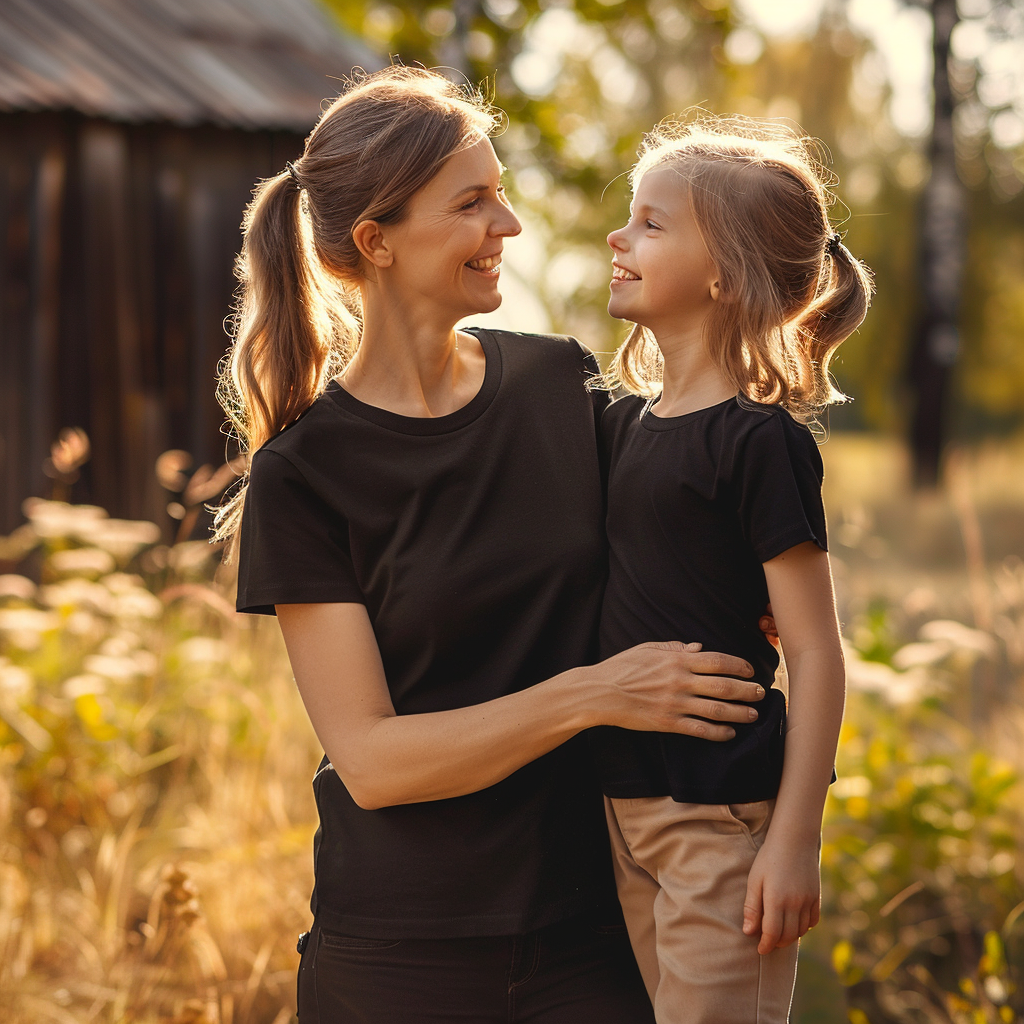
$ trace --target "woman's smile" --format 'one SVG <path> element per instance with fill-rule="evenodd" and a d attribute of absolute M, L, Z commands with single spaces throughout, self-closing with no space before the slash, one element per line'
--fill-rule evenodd
<path fill-rule="evenodd" d="M 476 272 L 492 278 L 497 278 L 500 271 L 501 253 L 499 252 L 493 255 L 483 257 L 479 257 L 469 261 L 464 264 L 467 268 Z"/>

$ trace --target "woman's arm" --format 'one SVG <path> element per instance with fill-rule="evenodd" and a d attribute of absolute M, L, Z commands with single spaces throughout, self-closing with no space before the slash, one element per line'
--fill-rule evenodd
<path fill-rule="evenodd" d="M 768 835 L 751 869 L 744 911 L 744 931 L 751 935 L 760 933 L 759 953 L 766 954 L 776 947 L 789 945 L 817 923 L 820 909 L 819 844 L 822 814 L 832 773 L 845 701 L 845 672 L 828 555 L 812 542 L 802 543 L 764 564 L 773 613 L 786 660 L 790 691 L 783 777 Z"/>
<path fill-rule="evenodd" d="M 765 691 L 757 684 L 729 676 L 751 676 L 751 667 L 739 658 L 687 648 L 678 643 L 645 644 L 590 667 L 572 669 L 529 688 L 479 705 L 429 714 L 397 715 L 391 701 L 376 640 L 363 604 L 278 604 L 277 611 L 300 694 L 324 750 L 357 804 L 368 809 L 461 796 L 491 786 L 588 727 L 605 724 L 635 729 L 683 733 L 713 740 L 727 740 L 735 734 L 731 727 L 703 720 L 746 722 L 756 716 L 746 706 L 722 702 L 760 699 Z"/>

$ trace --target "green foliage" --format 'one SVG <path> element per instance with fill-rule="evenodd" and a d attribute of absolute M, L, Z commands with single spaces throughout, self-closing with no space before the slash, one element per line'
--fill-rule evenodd
<path fill-rule="evenodd" d="M 918 705 L 892 709 L 876 696 L 856 695 L 849 707 L 841 745 L 838 782 L 834 785 L 827 814 L 822 855 L 826 902 L 823 913 L 836 937 L 832 953 L 835 970 L 850 991 L 851 1021 L 1017 1021 L 1024 1010 L 1020 971 L 1024 969 L 1017 925 L 1023 907 L 1016 852 L 1020 837 L 1018 775 L 977 747 L 970 733 L 939 709 Z"/>
<path fill-rule="evenodd" d="M 510 118 L 507 132 L 495 144 L 510 172 L 510 192 L 534 239 L 526 282 L 542 301 L 555 329 L 577 334 L 598 351 L 611 352 L 624 333 L 605 313 L 610 262 L 604 237 L 625 220 L 629 202 L 624 178 L 642 133 L 659 120 L 697 105 L 716 112 L 787 118 L 823 142 L 839 181 L 841 204 L 832 213 L 850 248 L 876 272 L 877 293 L 869 320 L 832 363 L 841 387 L 858 401 L 833 411 L 833 426 L 901 429 L 907 417 L 904 378 L 918 307 L 917 237 L 919 192 L 928 175 L 927 138 L 901 136 L 888 112 L 892 93 L 884 61 L 870 40 L 850 26 L 843 4 L 824 4 L 818 28 L 798 38 L 768 38 L 728 0 L 459 0 L 446 4 L 423 0 L 399 5 L 380 0 L 321 0 L 347 28 L 377 48 L 406 62 L 453 66 L 474 82 L 484 82 Z M 978 0 L 962 13 L 971 25 L 959 37 L 981 39 L 975 54 L 954 61 L 953 76 L 962 111 L 957 120 L 962 175 L 975 191 L 963 321 L 964 359 L 958 382 L 958 431 L 968 433 L 1018 425 L 1024 404 L 1024 364 L 1013 342 L 1024 330 L 1019 261 L 1012 260 L 1024 231 L 1021 146 L 1011 140 L 994 145 L 991 124 L 1017 115 L 1002 99 L 1008 78 L 988 56 L 1004 38 L 1020 38 L 1023 6 L 1019 0 Z"/>

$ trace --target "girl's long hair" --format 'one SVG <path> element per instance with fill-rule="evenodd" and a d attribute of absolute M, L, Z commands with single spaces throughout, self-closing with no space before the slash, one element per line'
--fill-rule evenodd
<path fill-rule="evenodd" d="M 780 404 L 800 420 L 807 421 L 829 403 L 846 400 L 830 378 L 829 363 L 838 346 L 860 325 L 866 315 L 872 291 L 870 272 L 838 239 L 827 214 L 834 200 L 827 171 L 816 155 L 814 142 L 779 124 L 746 118 L 705 115 L 691 122 L 663 122 L 646 136 L 629 180 L 634 191 L 646 171 L 668 164 L 678 171 L 700 234 L 719 275 L 720 294 L 703 326 L 704 341 L 712 358 L 739 393 L 756 402 Z M 647 329 L 635 323 L 601 380 L 602 386 L 622 388 L 650 398 L 660 393 L 663 363 L 656 341 Z"/>
<path fill-rule="evenodd" d="M 358 285 L 363 265 L 351 231 L 359 222 L 371 219 L 384 224 L 399 222 L 411 197 L 435 176 L 447 159 L 494 130 L 499 117 L 478 92 L 457 86 L 439 73 L 417 68 L 394 66 L 347 82 L 343 93 L 326 108 L 305 144 L 303 155 L 282 172 L 259 183 L 245 214 L 243 245 L 235 267 L 239 283 L 232 325 L 233 343 L 220 368 L 217 395 L 244 454 L 251 454 L 304 413 L 357 351 L 361 333 L 361 312 Z M 228 539 L 238 528 L 244 502 L 245 478 L 216 514 L 216 539 Z"/>

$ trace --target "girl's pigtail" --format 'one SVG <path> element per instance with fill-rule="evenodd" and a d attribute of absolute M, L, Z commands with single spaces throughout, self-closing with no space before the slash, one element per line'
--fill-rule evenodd
<path fill-rule="evenodd" d="M 259 184 L 244 217 L 244 242 L 235 267 L 239 283 L 233 327 L 234 342 L 221 367 L 217 394 L 244 455 L 252 453 L 300 416 L 323 391 L 329 378 L 339 372 L 358 340 L 358 319 L 348 308 L 340 283 L 320 267 L 304 230 L 301 192 L 297 172 L 291 169 Z M 227 539 L 237 530 L 244 501 L 245 481 L 215 513 L 215 539 Z"/>
<path fill-rule="evenodd" d="M 833 234 L 827 243 L 823 266 L 823 284 L 818 295 L 798 319 L 796 326 L 812 370 L 812 376 L 804 393 L 799 396 L 799 404 L 814 412 L 827 404 L 846 400 L 844 395 L 836 389 L 829 373 L 829 363 L 838 346 L 858 328 L 866 317 L 873 290 L 873 283 L 869 270 L 842 243 L 838 234 Z"/>

